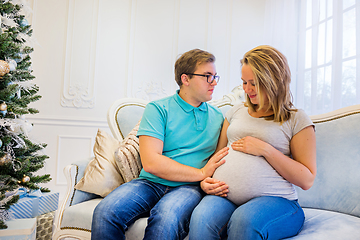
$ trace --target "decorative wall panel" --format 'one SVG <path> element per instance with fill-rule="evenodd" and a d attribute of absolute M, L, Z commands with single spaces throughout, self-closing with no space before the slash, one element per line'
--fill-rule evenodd
<path fill-rule="evenodd" d="M 95 104 L 94 87 L 95 62 L 96 58 L 96 44 L 97 34 L 98 12 L 98 0 L 69 0 L 68 19 L 66 41 L 66 50 L 64 78 L 64 87 L 61 102 L 62 107 L 88 108 L 93 108 Z"/>
<path fill-rule="evenodd" d="M 127 81 L 128 92 L 131 97 L 136 97 L 148 100 L 152 100 L 167 96 L 174 93 L 176 86 L 173 73 L 174 61 L 178 52 L 178 46 L 179 1 L 169 1 L 155 0 L 151 1 L 139 0 L 134 0 L 131 6 L 131 15 L 130 34 L 128 82 Z"/>

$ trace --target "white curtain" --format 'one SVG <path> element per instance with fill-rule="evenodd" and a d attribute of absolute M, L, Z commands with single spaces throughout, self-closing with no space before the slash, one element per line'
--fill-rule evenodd
<path fill-rule="evenodd" d="M 267 40 L 274 46 L 278 46 L 288 58 L 290 63 L 293 77 L 292 90 L 296 106 L 303 109 L 309 114 L 318 114 L 331 111 L 339 108 L 360 103 L 360 64 L 358 64 L 360 55 L 356 47 L 360 41 L 360 1 L 353 0 L 267 0 L 266 15 L 275 20 L 265 22 L 265 28 L 269 35 Z M 293 31 L 283 26 L 294 27 Z"/>
<path fill-rule="evenodd" d="M 296 88 L 297 76 L 296 76 L 298 57 L 298 18 L 299 10 L 298 12 L 299 1 L 295 0 L 267 0 L 266 3 L 265 13 L 264 34 L 265 39 L 264 40 L 265 44 L 270 45 L 276 48 L 282 52 L 286 57 L 289 63 L 292 75 L 291 90 L 296 104 Z"/>

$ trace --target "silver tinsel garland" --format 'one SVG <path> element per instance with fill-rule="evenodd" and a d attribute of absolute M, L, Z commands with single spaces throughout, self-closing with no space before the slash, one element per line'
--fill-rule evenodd
<path fill-rule="evenodd" d="M 0 207 L 0 221 L 3 221 L 4 222 L 12 219 L 11 213 L 10 213 L 4 209 L 5 208 Z"/>
<path fill-rule="evenodd" d="M 4 199 L 0 201 L 0 221 L 5 221 L 13 219 L 13 215 L 9 211 L 5 210 L 5 208 L 4 206 L 10 201 L 11 201 L 14 196 L 18 193 L 19 189 L 19 188 L 13 191 L 7 192 Z"/>

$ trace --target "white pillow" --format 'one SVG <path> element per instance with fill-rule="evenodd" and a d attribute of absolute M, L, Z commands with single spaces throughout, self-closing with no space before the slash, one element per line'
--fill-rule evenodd
<path fill-rule="evenodd" d="M 90 162 L 86 168 L 83 178 L 75 185 L 75 189 L 96 194 L 103 197 L 107 196 L 110 192 L 122 184 L 124 181 L 119 170 L 115 161 L 115 152 L 117 148 L 121 145 L 121 142 L 115 139 L 106 132 L 102 130 L 98 129 L 97 135 L 95 140 L 95 144 L 93 149 L 95 157 Z"/>

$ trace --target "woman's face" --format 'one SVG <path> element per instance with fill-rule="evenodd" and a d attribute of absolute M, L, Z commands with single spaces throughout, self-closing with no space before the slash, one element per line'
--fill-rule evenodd
<path fill-rule="evenodd" d="M 243 82 L 243 89 L 250 99 L 251 103 L 255 105 L 259 104 L 259 98 L 257 88 L 255 81 L 255 78 L 250 66 L 244 63 L 241 70 L 242 76 L 241 78 Z"/>
<path fill-rule="evenodd" d="M 260 96 L 258 92 L 258 87 L 256 83 L 255 82 L 255 77 L 252 70 L 250 66 L 246 64 L 243 64 L 241 71 L 242 74 L 243 88 L 245 92 L 249 97 L 251 103 L 255 105 L 259 105 L 260 103 Z M 264 102 L 265 107 L 268 103 L 268 98 L 265 91 L 262 91 L 263 98 Z"/>

